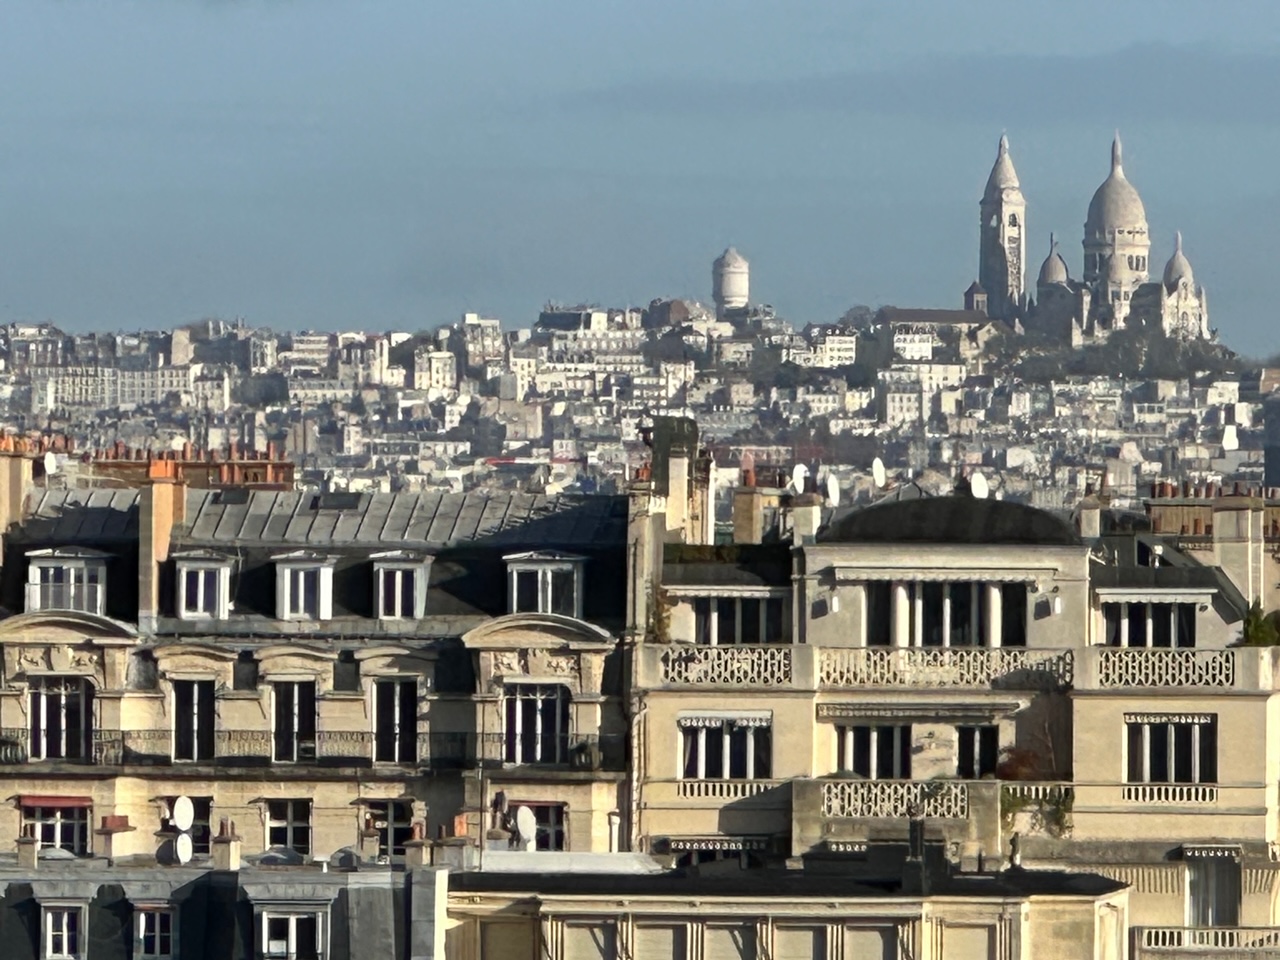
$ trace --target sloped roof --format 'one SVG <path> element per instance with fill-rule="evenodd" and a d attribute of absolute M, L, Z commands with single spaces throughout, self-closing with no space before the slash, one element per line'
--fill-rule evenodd
<path fill-rule="evenodd" d="M 100 543 L 106 541 L 136 541 L 139 535 L 139 510 L 140 490 L 134 489 L 58 490 L 38 488 L 31 493 L 22 527 L 12 535 L 21 541 L 65 544 L 80 543 Z"/>
<path fill-rule="evenodd" d="M 517 493 L 365 493 L 337 503 L 312 492 L 254 491 L 227 498 L 219 491 L 192 491 L 188 494 L 186 522 L 174 539 L 184 545 L 267 544 L 442 548 L 468 542 L 507 546 L 519 545 L 600 546 L 626 541 L 627 497 L 612 496 L 561 495 L 553 496 Z"/>

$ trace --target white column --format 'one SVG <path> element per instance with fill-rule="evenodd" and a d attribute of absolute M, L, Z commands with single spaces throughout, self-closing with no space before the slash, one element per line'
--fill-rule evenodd
<path fill-rule="evenodd" d="M 942 622 L 942 646 L 946 647 L 950 647 L 950 640 L 952 616 L 951 599 L 951 584 L 946 582 L 943 587 Z"/>
<path fill-rule="evenodd" d="M 1142 753 L 1141 760 L 1142 782 L 1146 783 L 1150 783 L 1150 725 L 1145 723 L 1141 725 L 1140 748 Z"/>
<path fill-rule="evenodd" d="M 717 777 L 721 779 L 729 779 L 731 763 L 731 725 L 727 723 L 723 723 L 720 728 L 722 740 L 722 752 L 721 769 L 717 772 Z"/>
<path fill-rule="evenodd" d="M 867 585 L 863 581 L 854 585 L 854 597 L 859 613 L 858 636 L 858 645 L 867 647 L 868 613 L 867 608 L 868 598 Z"/>
<path fill-rule="evenodd" d="M 697 729 L 697 735 L 696 739 L 697 747 L 697 762 L 696 775 L 699 780 L 706 779 L 706 753 L 707 727 L 700 725 Z"/>
<path fill-rule="evenodd" d="M 1154 638 L 1153 633 L 1153 605 L 1148 602 L 1145 607 L 1146 634 L 1143 645 L 1147 647 L 1152 647 Z"/>
<path fill-rule="evenodd" d="M 746 762 L 746 778 L 749 780 L 755 780 L 754 750 L 755 726 L 747 726 L 745 738 Z"/>
<path fill-rule="evenodd" d="M 910 613 L 908 589 L 906 583 L 894 581 L 892 588 L 891 616 L 892 628 L 892 645 L 896 647 L 904 647 L 909 645 L 910 625 Z"/>
<path fill-rule="evenodd" d="M 1002 585 L 998 583 L 985 583 L 986 616 L 987 622 L 987 646 L 991 648 L 998 648 L 1002 646 Z"/>
<path fill-rule="evenodd" d="M 872 726 L 870 729 L 869 746 L 869 753 L 868 778 L 873 780 L 878 778 L 878 753 L 879 727 Z"/>
<path fill-rule="evenodd" d="M 913 598 L 912 608 L 913 616 L 913 629 L 912 646 L 923 647 L 923 630 L 924 612 L 923 599 L 924 591 L 922 582 L 917 581 L 910 584 Z"/>
<path fill-rule="evenodd" d="M 1200 760 L 1201 726 L 1198 722 L 1191 725 L 1192 733 L 1192 775 L 1191 779 L 1193 783 L 1197 783 L 1201 782 Z"/>
<path fill-rule="evenodd" d="M 1130 642 L 1129 631 L 1129 614 L 1128 603 L 1119 603 L 1120 617 L 1120 623 L 1119 638 L 1121 647 L 1128 647 Z"/>
<path fill-rule="evenodd" d="M 846 726 L 837 728 L 838 734 L 843 733 L 843 770 L 846 772 L 853 772 L 854 768 L 855 759 L 853 727 Z"/>

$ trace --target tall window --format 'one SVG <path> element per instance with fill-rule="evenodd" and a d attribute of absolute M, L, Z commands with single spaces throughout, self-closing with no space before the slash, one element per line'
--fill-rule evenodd
<path fill-rule="evenodd" d="M 171 909 L 150 907 L 135 911 L 135 942 L 134 957 L 144 960 L 171 960 L 177 955 L 174 946 L 175 915 Z"/>
<path fill-rule="evenodd" d="M 958 740 L 957 748 L 957 776 L 966 779 L 977 779 L 994 775 L 998 761 L 999 745 L 999 734 L 998 727 L 994 725 L 982 725 L 978 726 L 960 726 L 956 728 Z"/>
<path fill-rule="evenodd" d="M 837 727 L 838 770 L 843 773 L 852 773 L 868 779 L 909 779 L 911 775 L 911 752 L 912 730 L 910 725 L 852 725 Z"/>
<path fill-rule="evenodd" d="M 211 817 L 212 797 L 190 797 L 194 813 L 192 827 L 187 831 L 192 839 L 192 854 L 206 856 L 211 853 Z M 161 831 L 178 833 L 179 829 L 168 814 L 161 818 Z M 171 812 L 177 796 L 163 797 L 167 811 Z"/>
<path fill-rule="evenodd" d="M 38 848 L 56 847 L 78 855 L 86 855 L 90 853 L 89 828 L 91 820 L 91 810 L 89 806 L 24 806 L 22 808 L 23 833 L 37 838 Z"/>
<path fill-rule="evenodd" d="M 689 718 L 680 720 L 682 737 L 682 775 L 684 779 L 767 779 L 771 777 L 772 759 L 771 728 L 767 720 L 751 717 L 721 719 L 715 718 Z"/>
<path fill-rule="evenodd" d="M 31 559 L 28 575 L 26 610 L 30 611 L 41 610 L 72 610 L 102 615 L 104 611 L 106 559 L 77 557 L 55 556 L 53 551 L 40 551 L 50 555 Z"/>
<path fill-rule="evenodd" d="M 273 682 L 274 718 L 274 746 L 273 759 L 280 762 L 292 762 L 314 760 L 316 755 L 316 685 L 314 681 Z"/>
<path fill-rule="evenodd" d="M 1217 714 L 1126 714 L 1127 783 L 1217 783 Z"/>
<path fill-rule="evenodd" d="M 570 698 L 568 689 L 561 685 L 507 684 L 503 691 L 505 714 L 504 745 L 504 760 L 510 763 L 567 763 L 569 758 Z"/>
<path fill-rule="evenodd" d="M 731 597 L 699 597 L 694 600 L 695 628 L 695 639 L 697 643 L 714 645 L 725 644 L 772 642 L 785 642 L 788 638 L 784 617 L 784 600 L 780 597 L 739 598 Z"/>
<path fill-rule="evenodd" d="M 1194 647 L 1196 639 L 1196 603 L 1184 603 L 1104 602 L 1101 606 L 1104 626 L 1104 642 L 1111 646 L 1152 647 Z"/>
<path fill-rule="evenodd" d="M 208 761 L 214 758 L 214 738 L 215 716 L 214 693 L 215 685 L 213 680 L 174 680 L 173 685 L 174 715 L 174 759 L 178 761 Z"/>
<path fill-rule="evenodd" d="M 311 620 L 329 620 L 332 615 L 332 588 L 333 570 L 332 559 L 305 550 L 272 557 L 276 565 L 276 604 L 277 616 L 282 619 Z"/>
<path fill-rule="evenodd" d="M 383 856 L 403 856 L 405 852 L 405 843 L 412 838 L 412 804 L 407 802 L 393 801 L 373 801 L 368 804 L 367 811 L 374 830 L 378 832 L 378 855 Z"/>
<path fill-rule="evenodd" d="M 32 678 L 29 691 L 30 754 L 32 759 L 56 759 L 79 760 L 91 759 L 93 688 L 87 678 L 47 676 Z"/>
<path fill-rule="evenodd" d="M 509 587 L 509 609 L 512 613 L 527 612 L 556 614 L 574 617 L 581 617 L 582 599 L 581 581 L 582 565 L 581 558 L 549 553 L 533 553 L 505 557 L 508 565 Z"/>
<path fill-rule="evenodd" d="M 299 913 L 285 913 L 270 912 L 262 915 L 262 955 L 265 960 L 323 960 L 322 915 L 313 912 Z"/>
<path fill-rule="evenodd" d="M 82 943 L 83 929 L 83 905 L 67 905 L 47 906 L 43 909 L 44 947 L 43 960 L 83 960 Z"/>
<path fill-rule="evenodd" d="M 311 815 L 312 805 L 310 800 L 272 800 L 267 802 L 268 822 L 268 846 L 290 849 L 301 855 L 309 855 L 311 848 Z"/>
<path fill-rule="evenodd" d="M 417 681 L 412 679 L 380 680 L 374 683 L 375 761 L 411 763 L 417 760 L 417 730 L 418 696 Z"/>
<path fill-rule="evenodd" d="M 1195 927 L 1233 927 L 1238 925 L 1241 896 L 1241 865 L 1236 857 L 1219 848 L 1210 856 L 1187 854 L 1186 859 L 1188 882 L 1188 923 Z"/>

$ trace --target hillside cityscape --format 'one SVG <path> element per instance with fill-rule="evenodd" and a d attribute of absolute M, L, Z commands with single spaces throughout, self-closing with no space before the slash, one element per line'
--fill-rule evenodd
<path fill-rule="evenodd" d="M 705 293 L 632 304 L 546 303 L 535 317 L 462 315 L 414 330 L 275 330 L 268 318 L 216 317 L 154 330 L 70 332 L 54 318 L 0 317 L 0 770 L 0 960 L 1280 960 L 1280 368 L 1228 348 L 1238 318 L 1215 314 L 1195 273 L 1196 235 L 1155 237 L 1119 133 L 1098 145 L 1097 190 L 1080 200 L 1084 229 L 1039 224 L 1005 134 L 973 166 L 973 280 L 945 304 L 854 304 L 827 322 L 799 324 L 753 280 L 750 236 L 708 251 Z"/>

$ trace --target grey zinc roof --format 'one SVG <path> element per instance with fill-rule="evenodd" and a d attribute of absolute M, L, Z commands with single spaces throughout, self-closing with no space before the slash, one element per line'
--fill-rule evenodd
<path fill-rule="evenodd" d="M 186 525 L 176 538 L 187 545 L 251 544 L 403 546 L 407 544 L 438 548 L 466 542 L 484 541 L 495 544 L 603 545 L 625 541 L 628 499 L 616 496 L 547 495 L 473 492 L 464 494 L 418 493 L 379 493 L 359 495 L 357 506 L 343 509 L 316 508 L 316 493 L 255 491 L 226 503 L 217 491 L 192 491 L 188 496 Z"/>
<path fill-rule="evenodd" d="M 20 536 L 23 541 L 66 544 L 138 539 L 139 533 L 138 507 L 140 492 L 136 489 L 58 490 L 38 489 L 30 494 Z"/>

